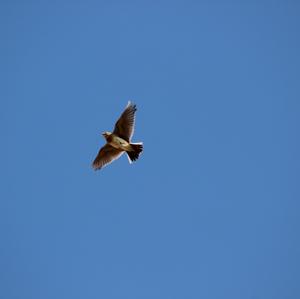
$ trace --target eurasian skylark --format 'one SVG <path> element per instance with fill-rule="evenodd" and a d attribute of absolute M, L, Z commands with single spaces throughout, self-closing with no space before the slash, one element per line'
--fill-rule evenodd
<path fill-rule="evenodd" d="M 127 106 L 122 114 L 116 123 L 113 132 L 107 132 L 101 133 L 107 142 L 100 150 L 92 165 L 95 170 L 100 169 L 117 159 L 125 152 L 127 153 L 128 159 L 130 163 L 138 159 L 140 154 L 143 150 L 143 142 L 135 143 L 131 143 L 131 139 L 134 132 L 136 105 L 129 101 Z"/>

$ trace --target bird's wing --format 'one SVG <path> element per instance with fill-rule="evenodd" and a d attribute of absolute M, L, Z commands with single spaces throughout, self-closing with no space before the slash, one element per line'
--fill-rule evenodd
<path fill-rule="evenodd" d="M 121 156 L 123 152 L 115 148 L 108 144 L 105 144 L 100 150 L 92 165 L 92 167 L 96 170 L 100 169 L 105 166 L 109 164 Z"/>
<path fill-rule="evenodd" d="M 116 123 L 115 126 L 113 133 L 118 136 L 129 142 L 133 134 L 134 130 L 135 119 L 136 105 L 132 103 L 129 101 L 127 106 L 122 114 Z"/>

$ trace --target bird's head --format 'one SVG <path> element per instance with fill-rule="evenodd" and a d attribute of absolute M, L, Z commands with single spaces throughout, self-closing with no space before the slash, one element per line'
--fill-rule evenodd
<path fill-rule="evenodd" d="M 105 131 L 107 132 L 103 132 L 102 135 L 106 140 L 112 133 L 110 132 Z"/>

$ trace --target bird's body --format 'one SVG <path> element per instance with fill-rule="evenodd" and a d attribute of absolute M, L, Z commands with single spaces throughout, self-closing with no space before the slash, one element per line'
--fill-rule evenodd
<path fill-rule="evenodd" d="M 107 132 L 101 133 L 107 142 L 100 150 L 96 158 L 93 163 L 93 167 L 95 170 L 100 169 L 118 158 L 125 152 L 127 153 L 129 162 L 137 160 L 139 156 L 143 149 L 143 143 L 131 143 L 131 138 L 133 134 L 134 130 L 135 115 L 136 109 L 136 105 L 129 102 L 126 108 L 117 122 L 116 121 L 115 127 L 113 132 Z"/>
<path fill-rule="evenodd" d="M 106 132 L 106 134 L 109 133 L 108 137 L 105 136 L 107 143 L 114 147 L 114 148 L 119 149 L 125 151 L 129 151 L 133 148 L 129 145 L 131 144 L 122 138 L 112 133 L 108 132 Z"/>

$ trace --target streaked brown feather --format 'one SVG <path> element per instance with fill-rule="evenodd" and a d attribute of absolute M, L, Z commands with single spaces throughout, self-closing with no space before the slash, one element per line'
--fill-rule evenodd
<path fill-rule="evenodd" d="M 100 150 L 92 165 L 95 170 L 96 170 L 100 169 L 109 164 L 120 157 L 124 151 L 119 150 L 113 147 L 107 143 L 107 144 L 104 145 Z"/>
<path fill-rule="evenodd" d="M 128 142 L 130 142 L 132 136 L 134 132 L 135 116 L 136 109 L 136 105 L 129 102 L 126 108 L 116 123 L 115 126 L 113 133 L 118 136 L 122 138 Z"/>

